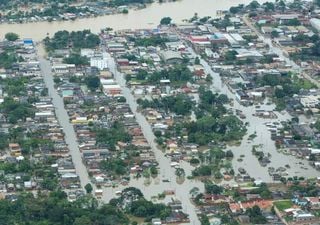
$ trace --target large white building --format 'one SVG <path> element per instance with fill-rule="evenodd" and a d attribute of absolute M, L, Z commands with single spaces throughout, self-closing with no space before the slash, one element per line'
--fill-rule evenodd
<path fill-rule="evenodd" d="M 320 31 L 320 19 L 315 18 L 311 18 L 313 19 L 310 19 L 310 23 L 312 27 L 316 29 L 318 31 Z"/>
<path fill-rule="evenodd" d="M 94 57 L 90 58 L 90 66 L 92 67 L 96 67 L 100 70 L 103 70 L 108 68 L 107 59 L 106 57 Z"/>
<path fill-rule="evenodd" d="M 320 103 L 319 98 L 320 100 L 320 95 L 309 95 L 311 96 L 307 96 L 301 97 L 300 101 L 302 105 L 306 108 L 314 108 Z"/>

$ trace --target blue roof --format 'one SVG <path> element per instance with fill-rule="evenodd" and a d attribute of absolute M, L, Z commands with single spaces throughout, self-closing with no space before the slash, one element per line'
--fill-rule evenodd
<path fill-rule="evenodd" d="M 31 39 L 24 39 L 23 41 L 25 45 L 33 45 L 33 40 Z"/>

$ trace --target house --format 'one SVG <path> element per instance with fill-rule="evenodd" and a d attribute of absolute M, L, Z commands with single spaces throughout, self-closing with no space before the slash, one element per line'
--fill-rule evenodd
<path fill-rule="evenodd" d="M 93 57 L 94 55 L 94 50 L 92 49 L 81 49 L 81 53 L 80 51 L 81 56 L 85 56 L 89 58 Z"/>
<path fill-rule="evenodd" d="M 244 92 L 245 91 L 239 90 L 237 91 L 236 92 L 236 99 L 240 102 L 249 100 L 249 95 Z"/>
<path fill-rule="evenodd" d="M 10 155 L 13 156 L 18 157 L 16 156 L 21 156 L 21 149 L 19 144 L 17 143 L 9 143 L 9 147 Z"/>
<path fill-rule="evenodd" d="M 74 73 L 76 69 L 76 68 L 75 64 L 54 64 L 52 67 L 52 71 L 56 74 L 61 75 L 70 73 Z"/>
<path fill-rule="evenodd" d="M 272 27 L 267 26 L 263 26 L 262 28 L 261 26 L 261 30 L 263 34 L 268 34 L 269 36 L 272 32 L 273 30 L 274 32 L 274 28 Z"/>
<path fill-rule="evenodd" d="M 296 211 L 293 212 L 293 217 L 294 221 L 299 222 L 313 221 L 315 218 L 316 217 L 312 214 L 311 213 L 300 210 Z"/>
<path fill-rule="evenodd" d="M 120 53 L 124 53 L 126 51 L 124 45 L 120 43 L 114 42 L 109 42 L 107 45 L 108 51 L 111 52 Z"/>
<path fill-rule="evenodd" d="M 121 89 L 120 85 L 116 84 L 105 84 L 104 86 L 103 84 L 103 89 L 104 93 L 108 96 L 112 96 L 119 95 L 121 93 Z"/>
<path fill-rule="evenodd" d="M 305 96 L 300 98 L 300 101 L 303 106 L 303 107 L 308 108 L 314 108 L 320 103 L 319 98 L 320 100 L 320 96 L 319 95 L 313 96 L 315 95 L 308 95 L 310 96 Z"/>
<path fill-rule="evenodd" d="M 72 100 L 74 96 L 74 91 L 72 90 L 63 90 L 62 92 L 62 96 L 64 100 Z"/>
<path fill-rule="evenodd" d="M 161 56 L 164 61 L 169 64 L 177 64 L 182 63 L 183 59 L 180 52 L 176 51 L 172 51 L 171 50 L 167 51 L 163 51 L 161 52 Z"/>
<path fill-rule="evenodd" d="M 315 18 L 311 18 L 313 19 L 310 19 L 310 23 L 312 27 L 316 29 L 318 31 L 320 31 L 320 19 Z"/>
<path fill-rule="evenodd" d="M 260 59 L 263 58 L 263 55 L 258 52 L 257 50 L 251 50 L 240 48 L 241 49 L 236 49 L 237 54 L 236 57 L 239 60 L 245 60 L 250 59 L 255 61 Z"/>
<path fill-rule="evenodd" d="M 301 198 L 297 196 L 298 197 L 293 198 L 292 201 L 293 203 L 299 206 L 307 206 L 308 204 L 308 200 L 304 198 Z"/>
<path fill-rule="evenodd" d="M 125 58 L 120 58 L 118 59 L 117 60 L 117 64 L 120 66 L 129 66 L 129 60 Z"/>
<path fill-rule="evenodd" d="M 151 221 L 152 225 L 161 225 L 162 223 L 160 218 L 153 218 Z"/>
<path fill-rule="evenodd" d="M 209 41 L 209 37 L 206 35 L 202 35 L 204 36 L 189 36 L 189 40 L 192 42 L 207 42 Z"/>
<path fill-rule="evenodd" d="M 273 204 L 271 200 L 254 200 L 250 201 L 242 202 L 233 203 L 229 203 L 229 209 L 230 209 L 232 213 L 238 213 L 244 211 L 245 211 L 250 208 L 251 208 L 256 205 L 257 206 L 261 209 L 266 209 L 271 208 L 272 204 Z"/>
<path fill-rule="evenodd" d="M 320 197 L 305 197 L 305 198 L 308 202 L 312 210 L 313 209 L 320 209 Z"/>
<path fill-rule="evenodd" d="M 280 23 L 281 24 L 285 23 L 293 19 L 298 19 L 299 17 L 299 15 L 297 14 L 274 14 L 276 15 L 272 15 L 273 19 Z"/>

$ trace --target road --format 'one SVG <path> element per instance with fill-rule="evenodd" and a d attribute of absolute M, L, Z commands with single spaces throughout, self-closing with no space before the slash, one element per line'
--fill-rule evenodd
<path fill-rule="evenodd" d="M 70 123 L 69 116 L 64 106 L 64 103 L 62 98 L 57 92 L 54 87 L 53 74 L 52 76 L 50 62 L 44 58 L 45 53 L 43 47 L 39 45 L 37 48 L 41 71 L 42 72 L 45 84 L 48 89 L 49 96 L 52 98 L 52 101 L 55 108 L 55 112 L 59 122 L 64 131 L 66 144 L 68 145 L 73 162 L 75 167 L 76 173 L 79 177 L 81 185 L 83 189 L 86 184 L 91 182 L 89 178 L 87 170 L 84 164 L 83 165 L 81 154 L 79 150 L 78 145 L 77 138 L 72 124 Z M 95 188 L 93 184 L 91 185 Z"/>
<path fill-rule="evenodd" d="M 266 37 L 262 34 L 259 31 L 252 23 L 249 18 L 247 14 L 242 17 L 242 18 L 244 22 L 259 38 L 261 40 L 270 47 L 270 50 L 275 53 L 283 60 L 289 65 L 293 68 L 294 72 L 297 72 L 299 77 L 300 76 L 308 80 L 313 83 L 319 88 L 320 88 L 320 82 L 311 77 L 311 76 L 302 70 L 302 68 L 289 58 L 288 54 L 281 46 L 277 44 L 272 42 L 271 38 Z"/>
<path fill-rule="evenodd" d="M 136 116 L 137 121 L 142 128 L 144 134 L 154 152 L 160 167 L 160 174 L 158 179 L 155 179 L 153 183 L 146 186 L 142 179 L 136 180 L 131 178 L 129 185 L 139 188 L 147 198 L 151 199 L 152 196 L 156 196 L 166 190 L 174 190 L 176 194 L 174 196 L 182 202 L 184 212 L 188 214 L 190 219 L 190 224 L 198 225 L 200 223 L 196 214 L 195 206 L 190 201 L 189 191 L 194 187 L 198 187 L 202 193 L 204 190 L 204 186 L 202 182 L 186 179 L 184 183 L 180 186 L 176 181 L 175 170 L 171 168 L 169 159 L 165 157 L 163 153 L 158 149 L 154 141 L 155 139 L 151 127 L 143 115 L 137 112 L 137 104 L 130 90 L 125 86 L 126 84 L 122 74 L 117 71 L 114 61 L 109 54 L 109 60 L 110 70 L 115 74 L 117 82 L 122 86 L 123 93 L 127 100 L 132 111 Z M 46 85 L 48 89 L 49 95 L 52 99 L 57 117 L 65 133 L 65 140 L 69 147 L 77 175 L 79 176 L 82 189 L 87 183 L 91 183 L 87 170 L 82 161 L 75 132 L 73 126 L 69 121 L 69 117 L 65 108 L 62 97 L 58 94 L 54 87 L 54 83 L 52 74 L 50 62 L 43 57 L 44 53 L 42 46 L 38 46 L 40 66 L 44 79 Z M 116 197 L 116 191 L 126 188 L 123 186 L 116 188 L 104 188 L 104 196 L 102 201 L 106 203 L 111 199 Z M 186 170 L 186 176 L 190 175 L 193 168 L 187 162 L 182 162 L 180 166 Z M 171 181 L 167 183 L 161 182 L 160 179 L 168 179 Z"/>
<path fill-rule="evenodd" d="M 171 160 L 164 156 L 164 155 L 157 147 L 152 129 L 150 125 L 147 121 L 144 115 L 136 111 L 138 106 L 136 100 L 132 94 L 130 89 L 126 86 L 126 82 L 123 74 L 118 71 L 115 62 L 113 58 L 108 53 L 108 64 L 110 71 L 114 73 L 115 78 L 117 82 L 122 88 L 122 92 L 126 99 L 133 113 L 135 114 L 136 120 L 142 129 L 143 133 L 155 155 L 156 159 L 159 164 L 160 169 L 159 174 L 160 179 L 168 179 L 171 181 L 167 183 L 156 181 L 147 187 L 145 186 L 143 182 L 131 179 L 129 186 L 134 186 L 140 189 L 148 199 L 149 197 L 154 196 L 166 190 L 175 190 L 175 197 L 182 202 L 183 211 L 189 215 L 190 220 L 190 224 L 194 224 L 198 225 L 200 222 L 196 214 L 195 206 L 191 203 L 190 198 L 189 191 L 194 187 L 198 187 L 200 191 L 204 191 L 204 186 L 202 182 L 193 180 L 186 179 L 182 185 L 178 184 L 176 181 L 175 169 L 170 166 Z M 185 170 L 186 176 L 190 175 L 193 168 L 189 163 L 185 162 L 181 162 L 179 166 Z"/>

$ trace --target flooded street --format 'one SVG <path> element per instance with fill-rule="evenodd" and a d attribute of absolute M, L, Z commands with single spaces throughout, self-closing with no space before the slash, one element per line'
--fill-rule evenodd
<path fill-rule="evenodd" d="M 6 33 L 11 32 L 17 33 L 23 38 L 32 38 L 35 40 L 41 40 L 49 34 L 50 37 L 56 32 L 60 30 L 74 31 L 78 30 L 89 29 L 96 34 L 103 28 L 110 27 L 116 30 L 123 29 L 155 28 L 163 17 L 171 17 L 175 23 L 180 23 L 185 19 L 190 19 L 196 12 L 200 16 L 207 16 L 216 17 L 216 10 L 224 10 L 228 9 L 232 6 L 235 6 L 239 4 L 247 4 L 251 2 L 251 0 L 226 0 L 222 1 L 214 0 L 197 0 L 195 5 L 195 0 L 183 0 L 179 1 L 171 2 L 161 4 L 159 3 L 154 3 L 149 5 L 145 8 L 140 10 L 132 10 L 127 14 L 119 14 L 88 18 L 80 19 L 73 21 L 38 22 L 22 24 L 0 24 L 0 38 L 3 38 Z M 257 2 L 265 2 L 261 0 Z"/>
<path fill-rule="evenodd" d="M 116 71 L 116 66 L 114 60 L 109 56 L 108 62 L 111 70 L 115 75 L 117 81 L 123 89 L 123 93 L 127 100 L 133 113 L 135 114 L 137 121 L 142 128 L 144 134 L 154 152 L 160 168 L 158 177 L 154 178 L 144 178 L 136 179 L 132 178 L 128 186 L 132 186 L 138 188 L 142 191 L 146 198 L 150 200 L 154 196 L 156 196 L 166 190 L 173 190 L 176 194 L 170 197 L 175 197 L 181 201 L 185 212 L 190 215 L 191 224 L 200 224 L 196 214 L 195 208 L 190 199 L 189 191 L 194 187 L 198 187 L 200 191 L 204 191 L 204 184 L 198 181 L 185 179 L 185 180 L 182 184 L 178 184 L 176 181 L 175 169 L 171 167 L 169 159 L 165 157 L 163 153 L 158 149 L 154 141 L 155 139 L 151 127 L 143 115 L 137 112 L 137 105 L 135 100 L 129 89 L 125 85 L 125 80 L 122 75 Z M 90 181 L 87 170 L 82 161 L 81 154 L 78 147 L 78 144 L 74 129 L 70 121 L 62 99 L 54 88 L 54 84 L 50 62 L 46 60 L 41 56 L 44 54 L 43 48 L 39 46 L 38 49 L 40 55 L 39 59 L 41 66 L 41 70 L 44 76 L 45 83 L 48 89 L 50 97 L 53 99 L 53 103 L 55 107 L 57 117 L 66 134 L 65 138 L 70 150 L 71 155 L 76 169 L 76 173 L 79 175 L 82 188 Z M 110 199 L 117 197 L 116 192 L 125 188 L 127 186 L 120 186 L 116 188 L 104 188 L 103 198 L 102 201 L 108 203 Z M 185 170 L 187 177 L 194 168 L 185 162 L 181 162 L 180 166 Z M 166 179 L 170 182 L 163 182 L 162 179 Z M 166 201 L 170 201 L 169 197 L 164 200 Z"/>
<path fill-rule="evenodd" d="M 265 119 L 254 116 L 255 110 L 255 106 L 246 107 L 242 105 L 236 100 L 235 96 L 222 81 L 220 75 L 212 70 L 209 64 L 205 61 L 201 59 L 201 64 L 204 66 L 206 73 L 211 75 L 213 78 L 213 83 L 211 87 L 212 91 L 227 95 L 231 100 L 233 98 L 234 106 L 230 107 L 233 111 L 237 110 L 241 110 L 246 117 L 243 122 L 248 122 L 247 133 L 244 137 L 239 146 L 230 146 L 226 149 L 231 149 L 234 155 L 233 164 L 234 169 L 237 173 L 239 167 L 243 167 L 248 173 L 252 177 L 258 180 L 261 180 L 265 182 L 273 182 L 272 178 L 268 175 L 268 167 L 275 167 L 273 168 L 283 167 L 287 164 L 291 167 L 287 170 L 288 176 L 301 176 L 313 178 L 318 176 L 319 172 L 308 164 L 308 161 L 298 159 L 292 155 L 288 156 L 278 152 L 274 142 L 271 138 L 271 134 L 265 123 L 272 122 L 277 122 L 290 120 L 291 116 L 287 112 L 283 113 L 276 112 L 278 119 Z M 262 167 L 255 156 L 251 153 L 253 145 L 263 145 L 259 149 L 266 153 L 271 153 L 271 163 L 269 163 L 267 167 Z M 276 108 L 274 104 L 269 105 L 263 104 L 260 109 L 270 111 Z M 254 134 L 255 132 L 257 136 L 251 141 L 248 140 L 249 135 Z M 244 155 L 242 163 L 237 161 L 241 155 Z M 195 53 L 190 47 L 189 51 L 195 55 Z M 301 168 L 302 165 L 305 168 Z"/>
<path fill-rule="evenodd" d="M 87 170 L 85 166 L 82 161 L 81 152 L 79 151 L 77 139 L 73 126 L 70 122 L 68 113 L 64 107 L 64 103 L 62 98 L 55 89 L 54 86 L 53 76 L 51 72 L 51 66 L 49 61 L 44 58 L 44 50 L 42 45 L 38 47 L 38 54 L 40 65 L 41 71 L 43 75 L 46 86 L 47 86 L 49 95 L 52 99 L 53 104 L 55 108 L 55 112 L 59 122 L 63 129 L 65 134 L 65 140 L 69 148 L 76 171 L 76 174 L 79 176 L 82 189 L 87 183 L 91 183 L 88 174 Z"/>
<path fill-rule="evenodd" d="M 190 201 L 190 196 L 189 191 L 194 187 L 198 187 L 200 191 L 204 191 L 204 184 L 198 181 L 185 179 L 184 183 L 180 185 L 176 181 L 175 169 L 170 166 L 170 159 L 165 157 L 163 153 L 157 148 L 154 135 L 150 125 L 142 114 L 136 111 L 138 106 L 130 89 L 126 87 L 126 82 L 124 78 L 124 75 L 117 71 L 114 59 L 108 54 L 108 64 L 111 72 L 113 72 L 116 80 L 122 89 L 122 93 L 126 99 L 132 111 L 135 115 L 137 121 L 141 127 L 144 135 L 155 154 L 155 158 L 159 164 L 160 170 L 157 178 L 154 179 L 150 178 L 150 184 L 146 186 L 144 178 L 136 179 L 131 179 L 128 186 L 133 186 L 140 189 L 149 200 L 152 196 L 156 196 L 166 190 L 172 190 L 176 192 L 175 197 L 182 202 L 183 209 L 189 216 L 191 224 L 200 224 L 196 214 L 194 205 Z M 122 186 L 118 188 L 106 188 L 104 192 L 104 200 L 109 201 L 113 197 L 116 191 L 126 188 Z M 186 174 L 186 177 L 190 175 L 193 168 L 189 163 L 181 162 L 180 167 L 184 169 Z M 166 179 L 170 182 L 163 182 L 162 179 Z"/>

